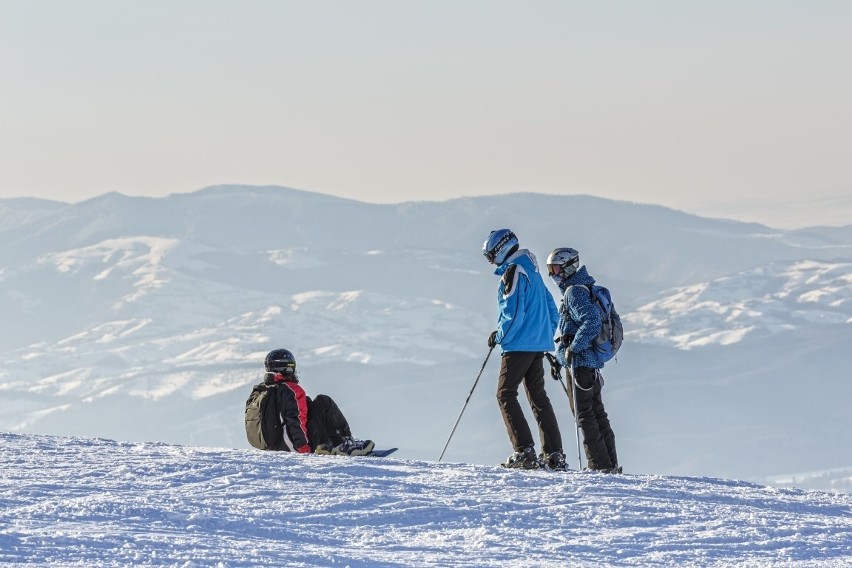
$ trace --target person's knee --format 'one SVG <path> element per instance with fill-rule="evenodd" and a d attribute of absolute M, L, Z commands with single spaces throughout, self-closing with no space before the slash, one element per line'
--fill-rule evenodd
<path fill-rule="evenodd" d="M 496 398 L 498 402 L 501 406 L 512 403 L 517 401 L 518 395 L 518 391 L 510 389 L 499 389 L 496 394 Z"/>
<path fill-rule="evenodd" d="M 333 400 L 330 396 L 323 394 L 319 394 L 314 397 L 311 406 L 315 405 L 321 408 L 325 409 L 332 408 L 335 404 Z"/>
<path fill-rule="evenodd" d="M 597 424 L 597 418 L 591 405 L 587 403 L 589 401 L 584 401 L 582 398 L 578 397 L 577 412 L 578 412 L 577 417 L 586 420 L 593 421 Z"/>

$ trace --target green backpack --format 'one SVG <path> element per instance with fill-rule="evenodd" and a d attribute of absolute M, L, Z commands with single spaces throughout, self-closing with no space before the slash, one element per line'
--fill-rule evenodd
<path fill-rule="evenodd" d="M 245 428 L 248 441 L 253 447 L 263 450 L 289 450 L 284 440 L 283 427 L 277 405 L 277 385 L 260 384 L 255 386 L 246 402 L 245 411 Z"/>

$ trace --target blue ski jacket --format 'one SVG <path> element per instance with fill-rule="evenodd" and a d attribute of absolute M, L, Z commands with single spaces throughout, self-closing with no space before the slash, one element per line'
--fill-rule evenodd
<path fill-rule="evenodd" d="M 568 347 L 573 355 L 573 366 L 599 369 L 604 367 L 604 363 L 600 359 L 592 347 L 593 341 L 597 338 L 602 324 L 599 312 L 592 300 L 588 287 L 595 283 L 595 279 L 589 275 L 585 266 L 581 266 L 573 275 L 566 279 L 564 285 L 560 287 L 564 295 L 559 311 L 560 316 L 558 328 L 560 332 L 556 342 L 557 357 L 564 362 L 565 348 Z M 560 339 L 566 336 L 573 336 L 569 345 L 564 345 Z"/>
<path fill-rule="evenodd" d="M 501 352 L 547 352 L 553 349 L 552 338 L 559 320 L 559 316 L 555 303 L 540 274 L 534 255 L 528 249 L 519 249 L 495 270 L 495 274 L 501 277 L 497 290 L 498 310 L 498 319 L 496 341 L 501 346 Z"/>

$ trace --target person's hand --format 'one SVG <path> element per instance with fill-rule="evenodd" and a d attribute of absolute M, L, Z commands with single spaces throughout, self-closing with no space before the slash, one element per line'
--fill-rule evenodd
<path fill-rule="evenodd" d="M 301 454 L 312 453 L 312 452 L 311 448 L 309 444 L 305 444 L 297 449 L 296 451 Z"/>
<path fill-rule="evenodd" d="M 491 349 L 497 345 L 496 335 L 497 337 L 497 331 L 493 331 L 489 336 L 488 341 L 488 345 Z"/>
<path fill-rule="evenodd" d="M 555 380 L 561 380 L 561 367 L 556 357 L 552 353 L 545 352 L 545 356 L 549 362 L 550 366 L 551 377 Z"/>
<path fill-rule="evenodd" d="M 571 364 L 572 354 L 569 348 L 561 348 L 556 351 L 556 358 L 560 365 L 565 368 L 570 367 Z"/>

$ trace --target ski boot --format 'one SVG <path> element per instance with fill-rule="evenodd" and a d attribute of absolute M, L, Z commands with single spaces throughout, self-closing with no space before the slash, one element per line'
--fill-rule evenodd
<path fill-rule="evenodd" d="M 539 455 L 539 460 L 543 465 L 544 469 L 556 471 L 570 471 L 563 451 L 558 450 L 547 455 L 543 453 Z"/>
<path fill-rule="evenodd" d="M 501 467 L 516 469 L 540 469 L 542 465 L 535 453 L 534 447 L 527 447 L 513 453 Z"/>
<path fill-rule="evenodd" d="M 370 440 L 356 440 L 351 437 L 345 437 L 341 443 L 331 449 L 331 454 L 335 455 L 358 456 L 363 456 L 369 454 L 374 448 L 374 442 Z"/>

